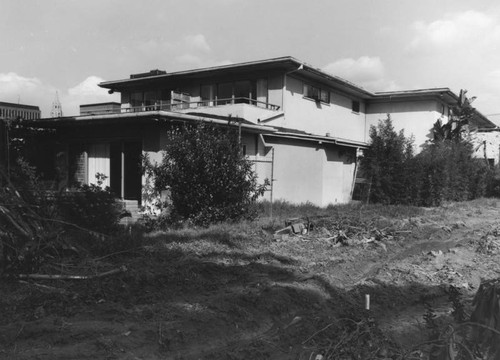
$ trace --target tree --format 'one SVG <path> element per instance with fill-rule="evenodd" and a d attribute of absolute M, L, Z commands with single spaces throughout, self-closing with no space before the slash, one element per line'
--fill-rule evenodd
<path fill-rule="evenodd" d="M 379 121 L 378 127 L 372 126 L 370 129 L 370 135 L 371 143 L 369 148 L 365 150 L 361 162 L 361 166 L 365 175 L 371 182 L 371 187 L 369 197 L 369 202 L 392 204 L 408 203 L 410 195 L 409 191 L 410 179 L 411 175 L 408 170 L 409 161 L 413 156 L 413 142 L 412 138 L 406 138 L 403 131 L 397 133 L 394 129 L 389 113 L 386 119 Z"/>
<path fill-rule="evenodd" d="M 159 193 L 166 190 L 170 192 L 169 206 L 171 211 L 170 215 L 172 219 L 179 218 L 183 220 L 190 220 L 196 224 L 204 225 L 227 220 L 235 220 L 251 216 L 251 205 L 257 198 L 263 194 L 268 183 L 267 178 L 263 184 L 258 184 L 257 177 L 253 170 L 253 164 L 241 151 L 239 134 L 237 130 L 228 126 L 224 127 L 201 123 L 199 124 L 187 124 L 175 128 L 168 131 L 168 143 L 163 152 L 163 161 L 158 164 L 152 164 L 146 160 L 146 173 L 154 178 L 155 193 Z"/>
<path fill-rule="evenodd" d="M 473 116 L 475 111 L 471 104 L 477 97 L 468 98 L 466 97 L 467 90 L 461 90 L 458 101 L 450 110 L 450 117 L 447 123 L 442 123 L 440 119 L 437 120 L 432 129 L 434 143 L 447 140 L 458 141 L 463 140 L 463 135 L 466 130 L 470 120 Z"/>

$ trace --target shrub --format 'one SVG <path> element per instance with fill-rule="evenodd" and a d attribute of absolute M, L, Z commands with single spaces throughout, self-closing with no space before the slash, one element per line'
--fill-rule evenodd
<path fill-rule="evenodd" d="M 365 150 L 361 159 L 361 167 L 364 175 L 371 183 L 369 198 L 369 202 L 389 204 L 403 204 L 410 203 L 410 188 L 412 175 L 409 171 L 409 161 L 413 155 L 413 140 L 405 137 L 403 131 L 396 134 L 389 113 L 386 119 L 380 121 L 377 127 L 371 126 L 370 132 L 371 145 L 369 149 Z"/>
<path fill-rule="evenodd" d="M 365 151 L 361 160 L 361 170 L 366 178 L 371 182 L 371 190 L 369 194 L 369 202 L 388 204 L 402 204 L 422 206 L 438 206 L 445 201 L 463 201 L 500 193 L 499 177 L 495 173 L 483 159 L 473 158 L 473 146 L 463 135 L 463 130 L 451 132 L 447 130 L 449 124 L 442 125 L 437 121 L 433 129 L 435 136 L 434 141 L 428 142 L 420 153 L 414 156 L 412 150 L 412 139 L 405 138 L 403 131 L 395 133 L 389 114 L 387 119 L 379 122 L 378 127 L 370 128 L 371 147 Z M 444 135 L 437 136 L 440 130 Z"/>
<path fill-rule="evenodd" d="M 237 130 L 229 127 L 220 127 L 210 124 L 188 124 L 169 130 L 168 135 L 169 141 L 164 150 L 162 163 L 152 164 L 146 158 L 145 165 L 146 174 L 153 177 L 155 193 L 159 193 L 168 190 L 170 197 L 162 206 L 169 205 L 170 211 L 169 220 L 179 219 L 192 221 L 194 224 L 205 225 L 216 222 L 252 217 L 251 205 L 258 197 L 262 195 L 268 182 L 258 185 L 257 176 L 252 169 L 253 163 L 242 154 Z"/>
<path fill-rule="evenodd" d="M 7 175 L 0 167 L 0 273 L 5 272 L 29 272 L 36 271 L 45 260 L 48 254 L 59 246 L 60 240 L 61 227 L 52 220 L 57 212 L 52 200 L 46 197 L 43 189 L 39 186 L 38 179 L 35 174 L 35 169 L 22 159 L 18 158 L 16 163 L 11 168 Z"/>
<path fill-rule="evenodd" d="M 415 187 L 417 196 L 414 200 L 416 205 L 425 206 L 438 206 L 444 201 L 461 201 L 470 200 L 487 195 L 493 174 L 489 166 L 484 160 L 472 158 L 472 145 L 464 140 L 456 141 L 446 140 L 427 145 L 422 152 L 412 160 Z"/>
<path fill-rule="evenodd" d="M 82 184 L 77 187 L 76 191 L 65 192 L 61 192 L 56 195 L 57 205 L 62 219 L 86 229 L 105 234 L 110 234 L 116 230 L 122 211 L 122 207 L 117 201 L 114 195 L 108 187 L 102 188 L 102 183 L 104 179 L 102 174 L 96 174 L 97 184 Z"/>

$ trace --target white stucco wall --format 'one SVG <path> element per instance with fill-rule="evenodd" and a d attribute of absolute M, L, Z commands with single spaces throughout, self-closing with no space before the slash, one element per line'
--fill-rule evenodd
<path fill-rule="evenodd" d="M 284 100 L 283 109 L 286 116 L 267 122 L 268 125 L 273 125 L 296 129 L 323 136 L 327 134 L 334 137 L 356 141 L 365 141 L 365 106 L 363 101 L 359 99 L 346 96 L 336 92 L 330 91 L 330 101 L 328 104 L 323 102 L 318 102 L 303 96 L 303 80 L 291 76 L 287 76 L 286 85 L 286 90 L 283 96 Z M 360 100 L 360 112 L 356 113 L 352 111 L 352 100 Z M 326 89 L 327 87 L 315 84 L 309 81 L 306 83 Z"/>
<path fill-rule="evenodd" d="M 268 138 L 266 142 L 274 147 L 274 169 L 273 200 L 285 200 L 295 204 L 310 202 L 319 206 L 326 206 L 330 204 L 338 204 L 350 201 L 350 194 L 353 178 L 355 165 L 354 158 L 355 150 L 330 145 L 326 147 L 317 143 L 286 139 Z"/>
<path fill-rule="evenodd" d="M 474 147 L 474 157 L 479 158 L 485 158 L 489 160 L 489 161 L 493 161 L 495 165 L 499 164 L 500 156 L 500 131 L 492 131 L 490 132 L 482 132 L 474 133 L 470 135 L 470 139 Z"/>
<path fill-rule="evenodd" d="M 369 142 L 369 132 L 370 126 L 377 126 L 380 120 L 385 120 L 388 114 L 390 114 L 393 125 L 396 131 L 404 130 L 404 133 L 407 138 L 414 136 L 415 151 L 420 151 L 423 144 L 430 139 L 431 130 L 435 122 L 441 118 L 444 123 L 448 121 L 447 113 L 442 114 L 442 104 L 435 100 L 412 100 L 414 101 L 372 103 L 367 107 L 366 120 L 367 118 L 366 138 Z"/>
<path fill-rule="evenodd" d="M 351 192 L 354 176 L 356 154 L 356 150 L 336 147 L 326 147 L 323 152 L 324 156 L 323 163 L 323 194 L 322 205 L 325 206 L 331 204 L 348 203 L 351 199 Z"/>
<path fill-rule="evenodd" d="M 295 204 L 309 202 L 319 205 L 323 205 L 322 197 L 323 187 L 322 183 L 323 169 L 323 161 L 321 149 L 317 148 L 314 144 L 296 141 L 292 142 L 277 139 L 273 139 L 271 144 L 274 148 L 274 170 L 273 195 L 273 200 L 285 200 Z"/>

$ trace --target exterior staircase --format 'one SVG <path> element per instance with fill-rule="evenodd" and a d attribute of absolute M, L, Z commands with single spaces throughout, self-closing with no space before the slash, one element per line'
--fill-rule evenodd
<path fill-rule="evenodd" d="M 140 209 L 139 201 L 137 200 L 121 200 L 121 201 L 123 205 L 123 209 L 126 214 L 121 220 L 120 223 L 124 224 L 128 224 L 136 221 L 139 219 L 140 215 L 139 213 Z"/>

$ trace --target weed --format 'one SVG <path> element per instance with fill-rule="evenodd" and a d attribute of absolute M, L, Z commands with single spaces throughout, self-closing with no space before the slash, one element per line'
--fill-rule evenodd
<path fill-rule="evenodd" d="M 450 284 L 448 291 L 448 298 L 453 308 L 452 314 L 454 318 L 457 323 L 461 323 L 465 321 L 467 317 L 465 310 L 465 308 L 462 297 L 462 294 L 458 288 Z"/>

